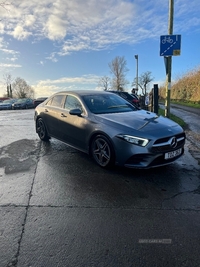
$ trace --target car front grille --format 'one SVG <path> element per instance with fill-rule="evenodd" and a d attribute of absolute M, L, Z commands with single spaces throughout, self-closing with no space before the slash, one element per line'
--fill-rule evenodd
<path fill-rule="evenodd" d="M 151 152 L 154 153 L 163 153 L 172 151 L 183 147 L 185 142 L 185 133 L 182 133 L 177 135 L 169 137 L 156 140 L 153 145 L 151 149 Z"/>

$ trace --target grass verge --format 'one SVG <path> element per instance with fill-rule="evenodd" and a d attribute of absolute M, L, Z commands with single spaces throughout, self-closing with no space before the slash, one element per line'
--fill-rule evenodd
<path fill-rule="evenodd" d="M 183 101 L 179 101 L 171 100 L 171 103 L 182 105 L 196 108 L 200 108 L 200 104 L 196 103 L 189 102 Z"/>

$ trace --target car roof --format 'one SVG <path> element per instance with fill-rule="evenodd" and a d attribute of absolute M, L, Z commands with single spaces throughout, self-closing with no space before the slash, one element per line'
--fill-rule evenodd
<path fill-rule="evenodd" d="M 55 93 L 54 95 L 61 94 L 72 94 L 84 96 L 84 95 L 99 94 L 105 94 L 105 92 L 103 89 L 102 91 L 96 90 L 75 90 L 71 91 L 63 91 Z"/>
<path fill-rule="evenodd" d="M 105 92 L 110 92 L 123 93 L 127 93 L 129 92 L 118 90 L 108 90 Z"/>
<path fill-rule="evenodd" d="M 21 98 L 17 99 L 17 101 L 25 101 L 31 99 L 29 98 Z"/>

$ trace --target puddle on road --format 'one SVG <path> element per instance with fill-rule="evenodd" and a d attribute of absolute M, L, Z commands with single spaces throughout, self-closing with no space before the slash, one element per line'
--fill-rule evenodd
<path fill-rule="evenodd" d="M 0 168 L 4 168 L 4 170 L 5 174 L 9 174 L 18 172 L 29 171 L 31 167 L 31 166 L 35 165 L 37 157 L 39 144 L 38 142 L 34 140 L 23 139 L 12 143 L 7 146 L 0 148 Z"/>

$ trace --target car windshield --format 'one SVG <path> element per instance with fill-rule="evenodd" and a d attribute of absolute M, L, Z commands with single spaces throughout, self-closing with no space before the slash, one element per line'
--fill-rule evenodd
<path fill-rule="evenodd" d="M 5 100 L 4 99 L 3 104 L 6 103 L 10 103 L 14 100 Z"/>
<path fill-rule="evenodd" d="M 112 94 L 98 94 L 96 95 L 87 95 L 83 96 L 83 98 L 87 106 L 92 113 L 99 114 L 113 113 L 126 112 L 135 111 L 136 109 L 135 107 L 131 105 L 126 101 L 122 98 L 116 95 Z"/>
<path fill-rule="evenodd" d="M 16 101 L 18 102 L 16 103 L 22 103 L 28 100 L 26 99 L 20 99 Z"/>

